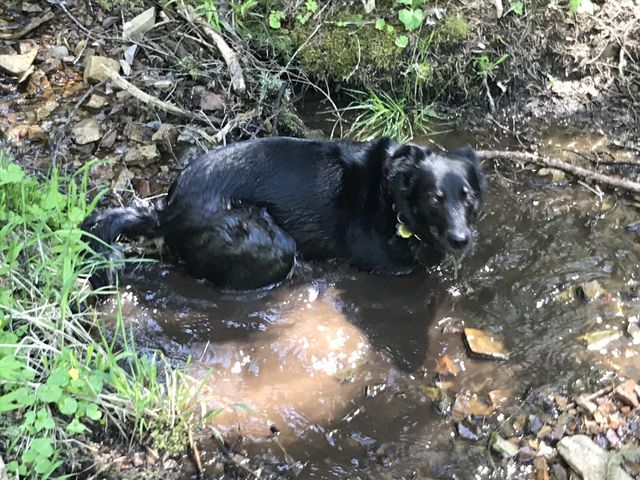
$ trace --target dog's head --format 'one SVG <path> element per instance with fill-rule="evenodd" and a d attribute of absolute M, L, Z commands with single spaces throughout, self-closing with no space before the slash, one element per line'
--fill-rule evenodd
<path fill-rule="evenodd" d="M 468 252 L 472 247 L 475 234 L 474 225 L 478 215 L 486 188 L 486 180 L 475 154 L 469 147 L 449 152 L 435 153 L 427 148 L 413 145 L 404 145 L 393 153 L 390 164 L 390 185 L 398 217 L 417 238 L 424 242 L 429 242 L 440 247 L 446 253 L 461 256 Z"/>

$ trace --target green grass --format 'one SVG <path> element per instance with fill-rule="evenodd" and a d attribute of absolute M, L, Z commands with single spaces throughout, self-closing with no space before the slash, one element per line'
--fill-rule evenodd
<path fill-rule="evenodd" d="M 351 125 L 349 135 L 361 140 L 366 140 L 382 136 L 388 136 L 400 142 L 405 142 L 411 140 L 417 135 L 432 133 L 434 122 L 439 118 L 436 112 L 430 105 L 412 109 L 407 98 L 397 98 L 385 92 L 379 93 L 369 90 L 368 92 L 356 91 L 351 91 L 354 101 L 342 111 L 356 115 Z"/>
<path fill-rule="evenodd" d="M 31 478 L 44 479 L 72 472 L 72 465 L 85 458 L 88 450 L 83 448 L 87 441 L 120 432 L 121 438 L 131 444 L 143 444 L 174 453 L 185 449 L 190 434 L 196 423 L 195 392 L 188 379 L 178 370 L 170 368 L 160 356 L 139 356 L 120 315 L 110 341 L 101 328 L 96 312 L 90 306 L 94 295 L 87 286 L 87 277 L 101 262 L 90 252 L 78 224 L 93 210 L 97 201 L 87 202 L 89 164 L 73 176 L 63 177 L 53 170 L 42 182 L 0 153 L 0 450 L 11 478 Z"/>

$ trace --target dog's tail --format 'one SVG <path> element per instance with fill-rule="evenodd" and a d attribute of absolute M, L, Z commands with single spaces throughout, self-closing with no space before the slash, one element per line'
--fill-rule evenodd
<path fill-rule="evenodd" d="M 114 208 L 92 214 L 83 223 L 81 228 L 89 234 L 85 238 L 90 248 L 105 260 L 121 259 L 122 253 L 113 243 L 119 235 L 125 235 L 131 238 L 139 237 L 156 238 L 161 236 L 159 214 L 158 210 L 152 206 L 131 206 L 133 207 Z M 91 285 L 96 288 L 112 284 L 115 272 L 113 268 L 105 267 L 96 270 L 90 278 Z"/>

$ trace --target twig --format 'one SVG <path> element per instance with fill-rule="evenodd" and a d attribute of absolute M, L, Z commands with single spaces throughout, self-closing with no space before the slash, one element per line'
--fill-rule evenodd
<path fill-rule="evenodd" d="M 23 37 L 43 24 L 49 21 L 55 17 L 55 14 L 50 9 L 46 9 L 48 10 L 41 16 L 33 20 L 23 28 L 16 32 L 9 34 L 0 34 L 0 39 L 15 40 L 19 39 Z"/>
<path fill-rule="evenodd" d="M 209 25 L 197 17 L 191 8 L 187 7 L 186 12 L 187 19 L 192 25 L 200 27 L 213 41 L 218 49 L 228 67 L 232 86 L 234 91 L 239 94 L 243 94 L 246 90 L 246 86 L 242 70 L 237 55 L 226 42 L 224 38 Z"/>
<path fill-rule="evenodd" d="M 190 446 L 199 476 L 201 476 L 204 472 L 200 454 L 196 443 L 193 439 L 191 430 L 189 430 L 189 440 Z"/>
<path fill-rule="evenodd" d="M 126 80 L 116 72 L 101 64 L 102 70 L 115 85 L 124 90 L 142 102 L 151 106 L 189 120 L 196 120 L 206 124 L 210 125 L 209 119 L 185 110 L 173 104 L 166 102 L 144 92 L 137 87 Z"/>
<path fill-rule="evenodd" d="M 620 188 L 635 193 L 640 193 L 640 183 L 618 176 L 608 175 L 559 160 L 527 152 L 501 151 L 492 151 L 485 150 L 476 152 L 479 159 L 488 159 L 512 161 L 529 162 L 565 171 L 579 177 L 594 181 L 600 184 L 616 188 Z"/>

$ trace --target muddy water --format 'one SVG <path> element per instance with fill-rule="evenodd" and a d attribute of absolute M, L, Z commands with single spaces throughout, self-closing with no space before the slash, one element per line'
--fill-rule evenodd
<path fill-rule="evenodd" d="M 461 413 L 450 410 L 455 396 L 472 395 L 489 405 L 489 391 L 507 399 L 489 419 L 471 420 L 483 432 L 524 403 L 531 388 L 550 384 L 552 389 L 581 390 L 617 368 L 632 376 L 640 372 L 636 354 L 621 340 L 605 354 L 588 350 L 578 336 L 597 330 L 626 327 L 626 318 L 639 310 L 635 289 L 638 272 L 638 239 L 623 227 L 638 218 L 637 209 L 579 185 L 566 187 L 525 171 L 496 174 L 489 171 L 491 188 L 479 225 L 480 236 L 475 253 L 463 263 L 456 280 L 449 265 L 402 278 L 379 278 L 337 265 L 303 265 L 292 279 L 275 290 L 240 295 L 217 292 L 211 285 L 190 279 L 178 265 L 146 264 L 132 269 L 124 278 L 123 315 L 135 326 L 139 344 L 148 349 L 158 348 L 177 361 L 193 358 L 189 371 L 195 382 L 207 378 L 199 397 L 209 409 L 241 403 L 251 409 L 230 407 L 212 421 L 234 449 L 259 458 L 283 476 L 294 478 L 526 478 L 532 467 L 499 461 L 488 453 L 486 439 L 475 442 L 460 438 L 455 432 L 455 421 Z M 466 352 L 461 333 L 462 326 L 480 328 L 504 340 L 510 358 L 502 363 L 472 357 Z M 556 299 L 559 292 L 594 279 L 602 286 L 598 300 Z M 461 372 L 451 379 L 437 375 L 437 362 L 447 355 Z M 207 448 L 216 449 L 213 443 L 203 451 L 204 466 L 213 470 Z M 545 143 L 555 149 L 563 137 L 550 135 Z M 449 137 L 443 140 L 448 147 L 465 139 Z"/>

